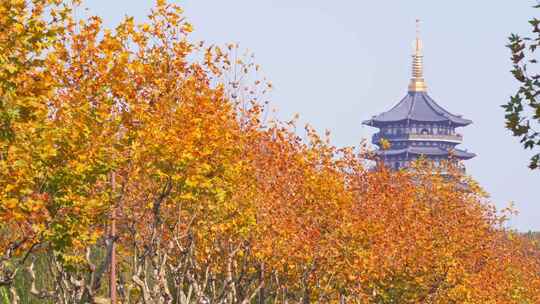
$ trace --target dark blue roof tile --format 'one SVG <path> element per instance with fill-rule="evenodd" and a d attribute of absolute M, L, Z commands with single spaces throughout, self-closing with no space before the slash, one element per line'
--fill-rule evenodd
<path fill-rule="evenodd" d="M 407 153 L 413 155 L 422 156 L 420 155 L 429 156 L 435 156 L 448 157 L 453 156 L 460 159 L 470 159 L 476 156 L 474 153 L 472 153 L 458 149 L 447 150 L 440 147 L 408 147 L 403 149 L 377 150 L 377 154 L 382 157 L 386 156 L 390 156 L 401 155 Z"/>
<path fill-rule="evenodd" d="M 465 126 L 471 124 L 472 120 L 465 119 L 460 116 L 452 114 L 440 106 L 425 92 L 408 92 L 408 94 L 396 105 L 388 111 L 378 115 L 369 120 L 363 122 L 365 125 L 376 126 L 387 123 L 394 122 L 404 121 L 408 120 L 422 122 L 448 122 L 453 124 L 456 126 Z"/>

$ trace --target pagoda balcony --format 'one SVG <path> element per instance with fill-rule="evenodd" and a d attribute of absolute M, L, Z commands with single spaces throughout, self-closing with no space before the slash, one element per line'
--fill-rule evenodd
<path fill-rule="evenodd" d="M 408 134 L 383 134 L 379 133 L 374 134 L 372 142 L 375 144 L 378 144 L 382 138 L 386 139 L 390 141 L 441 141 L 455 143 L 461 143 L 464 137 L 460 134 L 412 134 L 414 133 Z"/>

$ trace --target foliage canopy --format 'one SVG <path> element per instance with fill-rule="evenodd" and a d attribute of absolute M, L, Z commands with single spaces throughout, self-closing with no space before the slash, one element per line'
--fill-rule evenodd
<path fill-rule="evenodd" d="M 391 172 L 383 168 L 366 169 L 363 148 L 338 148 L 307 126 L 305 140 L 294 132 L 294 122 L 266 121 L 265 94 L 272 84 L 257 77 L 259 68 L 249 56 L 241 56 L 237 45 L 211 46 L 189 40 L 192 29 L 179 7 L 159 0 L 144 24 L 127 17 L 113 30 L 103 28 L 99 16 L 77 21 L 72 18 L 72 6 L 53 1 L 0 1 L 0 28 L 0 47 L 7 55 L 0 58 L 1 107 L 0 236 L 0 295 L 15 303 L 29 299 L 59 303 L 94 303 L 104 301 L 113 243 L 117 245 L 119 260 L 118 292 L 122 303 L 308 303 L 312 302 L 391 303 L 538 303 L 540 299 L 540 263 L 536 244 L 504 228 L 505 217 L 497 214 L 476 184 L 450 165 L 443 172 L 428 163 L 419 163 L 414 171 Z M 118 234 L 109 233 L 108 223 L 113 213 L 118 226 Z M 25 283 L 16 287 L 17 278 Z"/>

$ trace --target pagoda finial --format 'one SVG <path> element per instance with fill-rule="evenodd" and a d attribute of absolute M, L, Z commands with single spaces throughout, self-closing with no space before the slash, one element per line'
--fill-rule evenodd
<path fill-rule="evenodd" d="M 418 18 L 416 21 L 416 38 L 414 46 L 414 53 L 412 56 L 413 60 L 412 65 L 412 75 L 411 82 L 409 86 L 409 92 L 423 92 L 427 90 L 427 87 L 424 80 L 423 75 L 423 64 L 422 41 L 420 37 L 420 21 Z"/>

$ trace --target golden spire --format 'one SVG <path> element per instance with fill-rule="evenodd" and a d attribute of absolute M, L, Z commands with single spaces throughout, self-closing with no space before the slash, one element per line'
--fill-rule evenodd
<path fill-rule="evenodd" d="M 418 18 L 416 21 L 416 40 L 414 46 L 415 51 L 412 56 L 413 60 L 412 65 L 412 75 L 411 82 L 409 86 L 409 92 L 424 92 L 428 89 L 424 81 L 423 74 L 423 66 L 422 41 L 420 37 L 420 21 Z"/>

